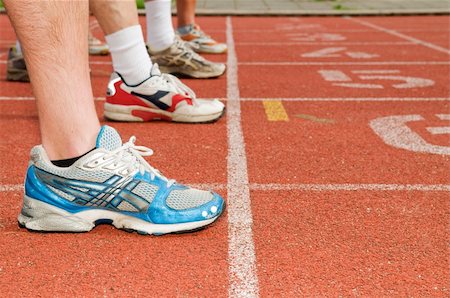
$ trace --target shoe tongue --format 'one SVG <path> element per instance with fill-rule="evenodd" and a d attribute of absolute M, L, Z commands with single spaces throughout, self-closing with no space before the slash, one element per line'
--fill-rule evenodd
<path fill-rule="evenodd" d="M 159 67 L 157 63 L 154 63 L 151 69 L 150 76 L 161 76 L 161 70 L 160 72 Z"/>
<path fill-rule="evenodd" d="M 109 126 L 105 125 L 103 126 L 102 126 L 100 131 L 97 137 L 96 144 L 96 148 L 103 148 L 109 151 L 115 150 L 121 146 L 122 146 L 122 141 L 120 136 L 118 132 L 113 128 Z"/>

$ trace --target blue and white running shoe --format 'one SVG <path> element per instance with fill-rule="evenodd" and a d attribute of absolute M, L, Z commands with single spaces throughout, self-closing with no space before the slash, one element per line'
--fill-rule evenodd
<path fill-rule="evenodd" d="M 212 223 L 220 216 L 225 206 L 224 200 L 216 193 L 189 188 L 166 178 L 157 170 L 150 166 L 143 157 L 151 155 L 153 151 L 147 147 L 134 145 L 135 137 L 131 137 L 129 141 L 123 144 L 117 131 L 110 127 L 103 126 L 97 138 L 96 149 L 77 160 L 72 166 L 65 168 L 56 166 L 51 163 L 42 145 L 33 148 L 31 152 L 31 161 L 26 175 L 23 207 L 18 219 L 20 225 L 30 230 L 41 231 L 82 232 L 90 231 L 99 223 L 110 223 L 118 228 L 145 234 L 155 235 L 196 230 Z"/>

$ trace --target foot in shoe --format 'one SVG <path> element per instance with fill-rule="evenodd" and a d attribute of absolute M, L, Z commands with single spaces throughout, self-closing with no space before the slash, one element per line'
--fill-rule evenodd
<path fill-rule="evenodd" d="M 161 74 L 157 64 L 153 64 L 150 77 L 139 85 L 131 86 L 124 81 L 119 74 L 115 73 L 112 75 L 108 86 L 106 101 L 104 107 L 104 114 L 107 119 L 118 121 L 126 121 L 137 122 L 157 120 L 164 120 L 176 122 L 197 123 L 212 122 L 218 120 L 224 113 L 224 104 L 217 100 L 204 100 L 196 99 L 195 93 L 174 76 L 167 74 Z"/>
<path fill-rule="evenodd" d="M 179 74 L 195 78 L 211 78 L 220 76 L 225 73 L 226 66 L 222 63 L 217 63 L 206 60 L 195 52 L 192 47 L 188 45 L 185 41 L 181 40 L 180 37 L 176 36 L 172 45 L 163 51 L 157 52 L 152 51 L 150 47 L 148 47 L 148 52 L 153 62 L 159 64 L 160 68 L 163 73 L 170 73 Z"/>
<path fill-rule="evenodd" d="M 94 228 L 97 223 L 110 223 L 117 228 L 135 231 L 141 234 L 152 234 L 156 235 L 197 230 L 206 226 L 218 219 L 225 207 L 224 200 L 214 192 L 193 189 L 166 178 L 143 158 L 152 154 L 152 149 L 135 145 L 135 136 L 123 144 L 117 131 L 110 127 L 103 126 L 97 137 L 96 148 L 81 157 L 72 165 L 64 168 L 53 165 L 41 145 L 33 148 L 31 152 L 31 161 L 26 175 L 23 207 L 18 219 L 20 225 L 34 231 L 87 232 Z"/>

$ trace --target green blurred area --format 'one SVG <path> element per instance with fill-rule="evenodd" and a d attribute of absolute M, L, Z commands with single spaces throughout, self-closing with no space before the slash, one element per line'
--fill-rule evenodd
<path fill-rule="evenodd" d="M 136 0 L 137 8 L 139 9 L 143 9 L 144 7 L 144 0 Z M 0 8 L 3 8 L 3 2 L 4 1 L 0 0 Z"/>

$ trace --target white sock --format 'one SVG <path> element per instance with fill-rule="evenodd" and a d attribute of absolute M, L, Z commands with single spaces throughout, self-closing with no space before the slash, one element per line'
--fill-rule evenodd
<path fill-rule="evenodd" d="M 22 54 L 21 44 L 20 44 L 19 40 L 16 40 L 16 53 L 18 54 Z"/>
<path fill-rule="evenodd" d="M 170 47 L 174 42 L 175 34 L 172 23 L 171 8 L 171 0 L 153 0 L 145 3 L 146 16 L 147 32 L 147 42 L 150 49 L 155 52 L 161 51 L 166 49 Z"/>
<path fill-rule="evenodd" d="M 146 49 L 141 26 L 139 25 L 134 25 L 105 36 L 112 58 L 114 71 L 115 71 L 121 75 L 125 83 L 129 85 L 136 85 L 147 79 L 150 75 L 152 63 Z"/>

